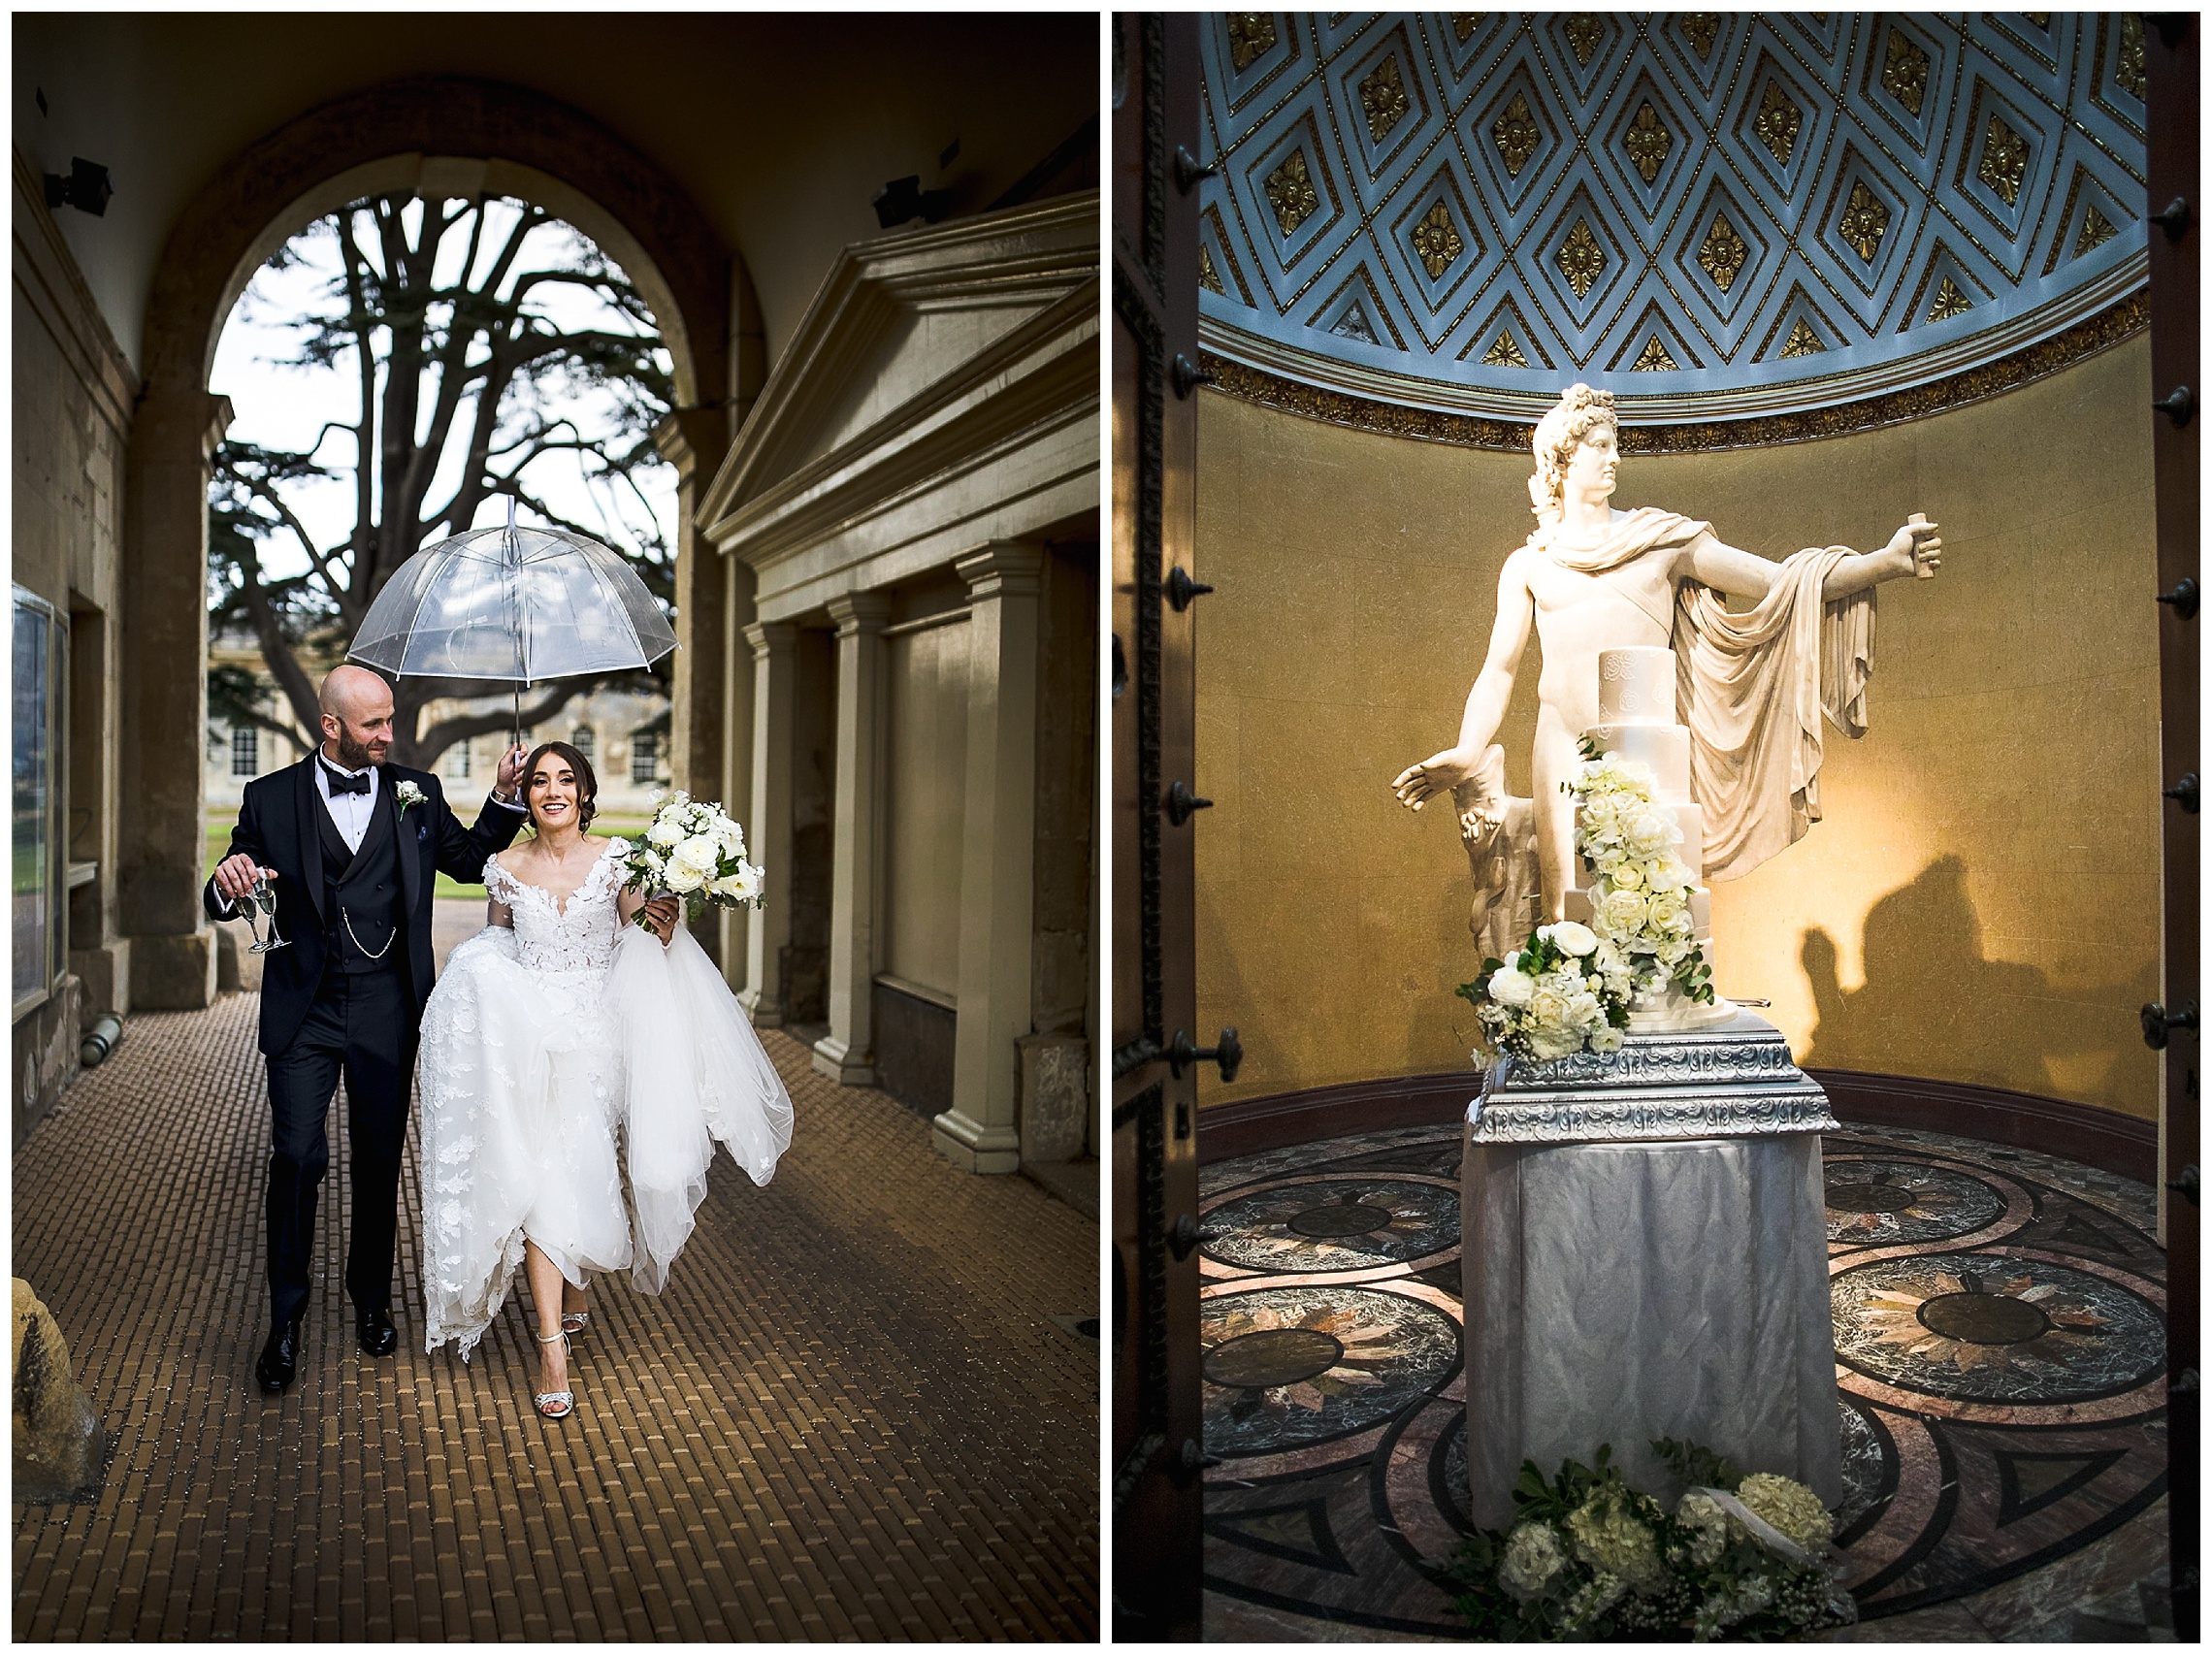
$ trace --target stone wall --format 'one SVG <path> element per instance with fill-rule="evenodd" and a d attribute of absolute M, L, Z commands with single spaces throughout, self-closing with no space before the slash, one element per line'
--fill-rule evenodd
<path fill-rule="evenodd" d="M 115 895 L 119 658 L 113 644 L 119 616 L 119 543 L 125 451 L 137 383 L 57 231 L 31 168 L 19 150 L 15 157 L 12 336 L 12 578 L 70 617 L 71 642 L 66 672 L 67 718 L 58 759 L 63 786 L 64 855 L 73 864 L 95 864 L 90 880 L 75 885 L 54 924 L 67 927 L 69 965 L 44 1004 L 28 1010 L 12 1027 L 13 1134 L 17 1143 L 76 1073 L 80 1017 L 129 1010 L 129 946 L 117 934 Z"/>
<path fill-rule="evenodd" d="M 2147 339 L 2139 337 L 2057 375 L 1942 416 L 1827 441 L 1703 456 L 1625 457 L 1616 505 L 1653 504 L 1710 520 L 1728 542 L 1773 559 L 1808 545 L 1878 546 L 1913 509 L 1940 523 L 1947 552 L 1939 579 L 1881 589 L 1868 735 L 1859 743 L 1828 730 L 1819 823 L 1802 843 L 1744 879 L 1713 889 L 1718 990 L 1768 998 L 1801 1063 L 1991 1084 L 2148 1118 L 2157 1115 L 2157 1058 L 2141 1045 L 2135 1008 L 2157 995 L 2161 929 L 2157 651 Z M 1451 990 L 1474 976 L 1467 867 L 1448 809 L 1404 813 L 1389 791 L 1398 770 L 1449 743 L 1486 647 L 1500 565 L 1529 530 L 1526 459 L 1335 428 L 1207 392 L 1200 412 L 1198 576 L 1220 589 L 1197 610 L 1197 791 L 1219 804 L 1196 820 L 1199 1027 L 1239 1026 L 1247 1055 L 1236 1086 L 1207 1085 L 1206 1102 L 1467 1064 L 1473 1015 Z M 1502 733 L 1513 790 L 1525 795 L 1541 650 L 1532 639 Z"/>

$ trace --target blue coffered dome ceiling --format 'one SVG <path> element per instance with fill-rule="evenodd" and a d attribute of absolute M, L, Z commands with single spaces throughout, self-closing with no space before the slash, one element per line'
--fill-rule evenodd
<path fill-rule="evenodd" d="M 1202 185 L 1201 341 L 1225 390 L 1321 417 L 1487 445 L 1526 445 L 1526 426 L 1575 378 L 1615 391 L 1635 447 L 1716 446 L 1821 436 L 1918 415 L 1998 392 L 2124 338 L 2146 324 L 2145 79 L 2137 15 L 1213 14 L 1203 27 L 1203 156 L 1220 170 Z"/>

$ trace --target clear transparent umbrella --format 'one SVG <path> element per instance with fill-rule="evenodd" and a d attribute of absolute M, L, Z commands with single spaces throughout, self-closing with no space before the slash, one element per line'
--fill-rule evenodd
<path fill-rule="evenodd" d="M 602 543 L 564 531 L 511 525 L 475 530 L 428 546 L 409 559 L 383 587 L 356 633 L 347 659 L 394 675 L 491 681 L 515 688 L 553 679 L 640 669 L 673 650 L 674 634 L 645 586 L 623 557 Z"/>

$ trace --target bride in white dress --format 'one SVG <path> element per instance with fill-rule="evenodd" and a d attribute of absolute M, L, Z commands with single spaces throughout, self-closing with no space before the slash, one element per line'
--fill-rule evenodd
<path fill-rule="evenodd" d="M 620 888 L 623 841 L 589 836 L 597 781 L 580 752 L 558 741 L 538 746 L 523 771 L 535 835 L 487 861 L 488 925 L 454 950 L 424 1012 L 420 1068 L 427 1348 L 453 1341 L 467 1359 L 503 1305 L 518 1264 L 527 1272 L 541 1355 L 537 1412 L 556 1420 L 574 1411 L 567 1371 L 568 1340 L 589 1326 L 585 1291 L 592 1277 L 629 1269 L 634 1287 L 657 1294 L 692 1228 L 717 1140 L 759 1185 L 767 1184 L 792 1133 L 791 1099 L 751 1026 L 703 951 L 681 927 L 674 896 L 647 901 Z M 643 909 L 652 930 L 628 924 Z"/>

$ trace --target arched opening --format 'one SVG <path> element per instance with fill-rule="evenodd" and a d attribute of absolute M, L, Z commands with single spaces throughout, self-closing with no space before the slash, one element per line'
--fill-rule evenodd
<path fill-rule="evenodd" d="M 514 196 L 578 227 L 631 276 L 659 322 L 672 361 L 677 422 L 711 420 L 727 441 L 729 410 L 746 388 L 729 381 L 732 298 L 746 295 L 742 273 L 696 203 L 650 161 L 598 123 L 539 93 L 482 81 L 439 79 L 397 82 L 326 105 L 298 117 L 232 158 L 180 216 L 166 244 L 146 313 L 145 386 L 129 438 L 125 595 L 136 635 L 122 673 L 122 793 L 135 806 L 118 825 L 118 930 L 130 939 L 131 1003 L 146 1010 L 206 1005 L 215 990 L 215 949 L 198 905 L 206 810 L 201 753 L 207 722 L 207 491 L 211 457 L 232 411 L 208 386 L 221 329 L 253 273 L 303 222 L 374 192 Z M 715 560 L 692 556 L 690 445 L 678 444 L 677 607 L 720 617 L 721 576 Z M 678 674 L 707 687 L 711 704 L 722 687 L 720 625 L 683 653 Z"/>

